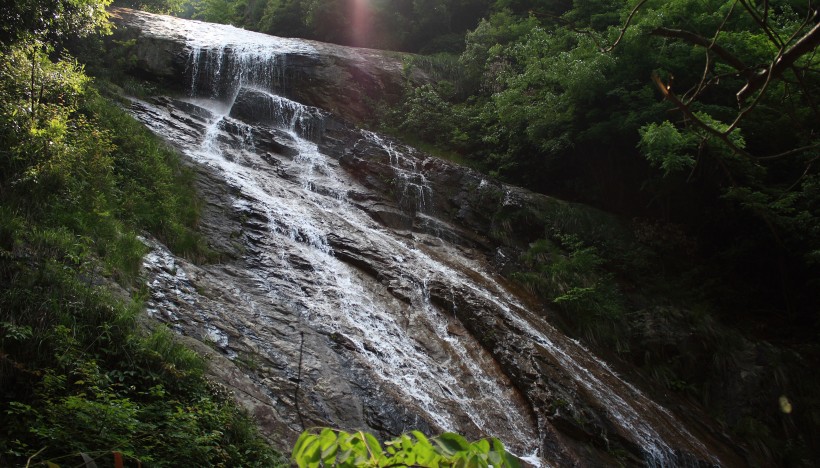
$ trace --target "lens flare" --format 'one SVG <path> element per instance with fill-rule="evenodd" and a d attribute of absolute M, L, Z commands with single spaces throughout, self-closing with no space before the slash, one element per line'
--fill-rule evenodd
<path fill-rule="evenodd" d="M 373 15 L 372 8 L 370 4 L 370 0 L 350 0 L 351 33 L 351 37 L 355 46 L 362 46 L 367 45 L 371 35 L 372 15 Z"/>

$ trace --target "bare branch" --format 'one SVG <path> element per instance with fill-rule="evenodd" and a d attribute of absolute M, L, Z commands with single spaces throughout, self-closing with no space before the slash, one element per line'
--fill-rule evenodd
<path fill-rule="evenodd" d="M 791 156 L 798 153 L 816 148 L 820 148 L 820 143 L 816 143 L 814 144 L 805 146 L 797 148 L 777 154 L 769 156 L 759 157 L 756 159 L 762 161 L 779 159 L 785 157 Z"/>
<path fill-rule="evenodd" d="M 784 194 L 792 191 L 808 174 L 812 167 L 814 163 L 819 157 L 816 157 L 810 161 L 807 165 L 805 170 L 797 180 L 788 188 L 784 192 Z"/>
<path fill-rule="evenodd" d="M 686 99 L 687 104 L 691 104 L 709 84 L 711 84 L 712 80 L 707 80 L 707 78 L 712 66 L 712 57 L 709 51 L 715 47 L 719 36 L 732 14 L 737 3 L 737 0 L 731 4 L 732 5 L 720 24 L 715 33 L 705 55 L 707 57 L 702 76 L 691 98 Z M 687 98 L 685 94 L 683 98 Z"/>
<path fill-rule="evenodd" d="M 767 88 L 771 81 L 772 76 L 771 73 L 771 68 L 777 60 L 782 54 L 782 49 L 775 60 L 770 67 L 766 80 L 763 84 L 759 93 L 750 105 L 740 111 L 732 123 L 723 133 L 727 135 L 734 131 L 737 126 L 744 117 L 753 110 L 762 99 L 765 94 Z"/>
<path fill-rule="evenodd" d="M 795 30 L 786 42 L 786 44 L 790 44 L 803 30 L 818 14 L 817 10 L 812 10 L 814 9 L 809 8 L 806 17 L 801 24 L 799 28 L 795 29 Z"/>
<path fill-rule="evenodd" d="M 530 11 L 530 14 L 537 17 L 546 18 L 558 22 L 571 31 L 583 35 L 588 36 L 599 50 L 603 50 L 602 46 L 596 37 L 593 31 L 588 29 L 579 28 L 575 23 L 557 15 L 546 13 L 541 13 L 534 11 Z"/>
<path fill-rule="evenodd" d="M 795 62 L 805 54 L 813 52 L 816 47 L 820 44 L 820 23 L 818 23 L 791 47 L 779 56 L 768 70 L 760 69 L 756 74 L 752 75 L 748 82 L 737 94 L 737 100 L 741 103 L 752 94 L 759 90 L 768 82 L 772 79 L 779 77 L 783 72 L 792 67 Z"/>
<path fill-rule="evenodd" d="M 705 55 L 706 61 L 701 78 L 698 83 L 695 87 L 693 91 L 691 87 L 682 97 L 686 104 L 690 105 L 711 82 L 708 78 L 709 72 L 711 70 L 712 64 L 711 54 L 707 52 Z M 687 97 L 690 91 L 692 92 L 691 97 Z"/>
<path fill-rule="evenodd" d="M 770 28 L 768 24 L 768 18 L 761 17 L 756 9 L 749 4 L 747 0 L 738 0 L 741 4 L 774 44 L 779 48 L 783 48 L 784 44 L 782 40 L 777 33 Z"/>
<path fill-rule="evenodd" d="M 633 18 L 637 12 L 648 0 L 640 0 L 631 11 L 624 25 L 621 29 L 618 37 L 613 44 L 606 48 L 601 50 L 601 52 L 606 53 L 612 51 L 620 42 L 624 36 Z"/>
<path fill-rule="evenodd" d="M 562 17 L 550 14 L 539 14 L 535 12 L 529 12 L 535 16 L 546 17 L 561 22 L 566 27 L 572 31 L 577 33 L 586 35 L 590 37 L 601 53 L 608 53 L 615 49 L 623 38 L 637 12 L 648 0 L 641 0 L 633 7 L 624 24 L 621 28 L 618 37 L 614 43 L 606 47 L 602 46 L 595 37 L 595 35 L 592 30 L 578 28 L 573 22 L 569 21 Z"/>
<path fill-rule="evenodd" d="M 798 68 L 793 66 L 791 68 L 794 75 L 797 81 L 797 85 L 803 90 L 805 97 L 811 109 L 814 114 L 817 121 L 820 121 L 820 110 L 803 78 L 802 74 L 799 72 Z M 803 70 L 806 71 L 811 71 L 809 70 Z"/>
<path fill-rule="evenodd" d="M 737 70 L 742 73 L 747 73 L 748 67 L 742 61 L 725 49 L 713 41 L 709 39 L 689 31 L 662 27 L 658 27 L 649 34 L 664 37 L 678 38 L 694 44 L 699 45 L 713 52 L 727 63 Z"/>
<path fill-rule="evenodd" d="M 801 70 L 804 73 L 812 71 L 812 65 L 818 49 L 814 48 L 808 58 L 806 67 L 799 67 L 793 64 L 790 68 L 797 81 L 796 84 L 802 89 L 810 107 L 816 118 L 820 121 L 820 110 L 814 101 L 812 93 L 806 85 L 801 74 Z M 795 31 L 789 39 L 788 43 L 791 43 L 797 36 L 809 23 L 817 17 L 818 11 L 809 8 L 806 17 L 801 25 Z M 788 82 L 783 75 L 780 79 Z"/>

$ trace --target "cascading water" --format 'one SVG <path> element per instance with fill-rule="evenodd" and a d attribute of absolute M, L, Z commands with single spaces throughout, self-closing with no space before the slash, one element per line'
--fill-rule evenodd
<path fill-rule="evenodd" d="M 418 162 L 414 159 L 406 158 L 390 141 L 386 141 L 376 133 L 368 131 L 362 131 L 364 137 L 385 150 L 389 157 L 390 164 L 393 169 L 398 192 L 398 203 L 402 208 L 425 213 L 432 211 L 432 189 L 429 182 L 419 167 Z"/>
<path fill-rule="evenodd" d="M 191 96 L 183 100 L 133 101 L 132 114 L 176 146 L 195 164 L 205 167 L 231 188 L 231 211 L 243 219 L 243 261 L 252 267 L 208 273 L 206 266 L 189 275 L 171 264 L 170 256 L 159 247 L 146 258 L 146 267 L 155 273 L 149 311 L 175 324 L 184 321 L 175 309 L 181 300 L 196 310 L 205 309 L 217 294 L 238 297 L 244 316 L 201 316 L 201 334 L 234 359 L 241 344 L 256 350 L 287 381 L 296 382 L 302 390 L 303 408 L 310 405 L 313 420 L 333 424 L 338 412 L 320 400 L 331 398 L 336 384 L 320 373 L 322 366 L 338 366 L 333 376 L 349 373 L 377 388 L 356 390 L 356 384 L 341 384 L 344 401 L 354 401 L 350 394 L 375 395 L 386 403 L 378 410 L 369 409 L 367 397 L 355 401 L 360 424 L 378 424 L 370 413 L 401 407 L 413 414 L 388 432 L 424 426 L 436 431 L 452 430 L 474 436 L 495 435 L 520 454 L 544 451 L 547 422 L 538 417 L 492 355 L 459 320 L 457 296 L 468 297 L 482 304 L 531 346 L 545 350 L 579 390 L 593 395 L 619 435 L 642 449 L 646 465 L 675 466 L 699 461 L 719 463 L 668 411 L 653 403 L 578 344 L 568 339 L 534 314 L 501 283 L 483 259 L 438 239 L 434 234 L 386 226 L 356 204 L 369 191 L 320 148 L 328 114 L 277 95 L 287 80 L 285 53 L 312 54 L 314 49 L 305 43 L 259 35 L 232 28 L 189 21 L 187 28 Z M 373 132 L 357 131 L 359 142 L 387 155 L 393 177 L 395 206 L 408 217 L 435 217 L 434 190 L 423 170 L 425 163 L 394 142 Z M 194 278 L 219 274 L 220 293 L 199 293 Z M 271 394 L 272 406 L 300 411 L 299 403 Z M 339 348 L 338 356 L 329 359 L 316 345 Z M 301 340 L 305 347 L 273 345 L 284 340 L 294 344 Z M 256 376 L 262 386 L 276 376 Z M 235 336 L 222 330 L 229 325 L 240 332 Z M 432 290 L 443 292 L 431 300 Z"/>

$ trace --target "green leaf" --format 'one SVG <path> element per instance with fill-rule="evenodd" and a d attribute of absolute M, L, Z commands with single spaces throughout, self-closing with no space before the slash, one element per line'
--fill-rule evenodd
<path fill-rule="evenodd" d="M 470 445 L 465 438 L 457 434 L 448 432 L 440 435 L 434 439 L 435 441 L 447 456 L 451 456 L 460 451 L 468 450 Z"/>
<path fill-rule="evenodd" d="M 328 428 L 324 428 L 319 435 L 319 441 L 321 453 L 320 456 L 324 464 L 329 465 L 329 466 L 334 464 L 336 452 L 338 451 L 339 445 L 339 441 L 336 432 Z"/>
<path fill-rule="evenodd" d="M 310 442 L 316 440 L 316 436 L 307 431 L 304 431 L 297 440 L 292 451 L 292 458 L 301 466 L 300 460 L 302 459 L 304 450 Z"/>
<path fill-rule="evenodd" d="M 416 439 L 418 445 L 419 444 L 430 446 L 431 445 L 428 439 L 424 434 L 417 430 L 411 431 L 411 433 Z"/>
<path fill-rule="evenodd" d="M 492 438 L 492 442 L 493 448 L 494 451 L 499 453 L 500 454 L 505 452 L 506 450 L 503 444 L 500 440 L 496 438 Z"/>
<path fill-rule="evenodd" d="M 296 459 L 297 463 L 301 467 L 311 467 L 318 466 L 321 456 L 321 446 L 318 439 L 314 436 L 305 446 L 300 457 Z"/>
<path fill-rule="evenodd" d="M 502 455 L 495 451 L 492 451 L 488 453 L 488 457 L 489 463 L 493 465 L 494 466 L 500 466 L 503 464 Z"/>
<path fill-rule="evenodd" d="M 472 453 L 467 459 L 467 468 L 489 468 L 486 459 L 480 454 L 476 453 Z"/>
<path fill-rule="evenodd" d="M 438 462 L 442 457 L 435 451 L 433 446 L 429 442 L 425 444 L 417 444 L 415 450 L 416 460 L 419 465 L 428 466 L 438 466 Z"/>
<path fill-rule="evenodd" d="M 362 437 L 360 437 L 359 433 L 349 435 L 347 440 L 352 451 L 354 465 L 358 465 L 366 463 L 370 458 L 366 443 Z"/>
<path fill-rule="evenodd" d="M 401 438 L 401 446 L 402 450 L 407 451 L 409 451 L 413 449 L 414 445 L 413 441 L 411 439 L 408 435 L 403 435 Z"/>
<path fill-rule="evenodd" d="M 647 160 L 654 166 L 662 169 L 667 176 L 672 173 L 691 168 L 696 163 L 692 155 L 697 146 L 697 139 L 693 138 L 693 135 L 680 132 L 670 121 L 665 121 L 660 124 L 651 123 L 642 127 L 639 132 L 641 138 L 639 146 Z"/>
<path fill-rule="evenodd" d="M 513 468 L 520 468 L 521 464 L 520 460 L 515 456 L 505 451 L 502 455 L 504 463 L 503 466 Z"/>
<path fill-rule="evenodd" d="M 334 464 L 338 450 L 339 447 L 337 441 L 334 440 L 332 444 L 327 447 L 323 448 L 321 453 L 321 457 L 324 464 L 330 466 L 334 465 Z"/>
<path fill-rule="evenodd" d="M 484 453 L 485 454 L 489 452 L 490 448 L 490 444 L 488 440 L 484 439 L 477 441 L 472 444 L 472 448 L 476 451 L 480 453 Z"/>
<path fill-rule="evenodd" d="M 346 449 L 337 455 L 337 463 L 341 464 L 350 463 L 352 464 L 351 456 L 353 455 L 353 450 L 349 448 Z"/>
<path fill-rule="evenodd" d="M 364 432 L 360 432 L 374 458 L 378 458 L 383 453 L 381 445 L 375 437 L 369 433 Z"/>

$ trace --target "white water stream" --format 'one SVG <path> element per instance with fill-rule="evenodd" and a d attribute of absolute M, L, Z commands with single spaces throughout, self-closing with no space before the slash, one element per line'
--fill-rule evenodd
<path fill-rule="evenodd" d="M 394 231 L 378 223 L 348 200 L 351 192 L 368 192 L 333 159 L 321 153 L 315 142 L 321 135 L 323 113 L 274 94 L 286 80 L 284 53 L 312 54 L 312 48 L 303 42 L 269 37 L 233 28 L 190 21 L 187 28 L 191 95 L 187 102 L 205 111 L 204 131 L 183 124 L 184 116 L 161 105 L 136 101 L 133 110 L 136 117 L 180 149 L 190 159 L 215 171 L 235 190 L 233 210 L 257 214 L 267 222 L 267 235 L 259 241 L 264 248 L 253 261 L 261 266 L 249 273 L 271 301 L 286 302 L 299 312 L 301 325 L 321 334 L 345 336 L 356 348 L 355 355 L 386 391 L 415 408 L 438 429 L 494 435 L 524 454 L 538 451 L 543 437 L 528 405 L 490 355 L 456 320 L 431 302 L 429 284 L 436 283 L 480 298 L 531 343 L 547 350 L 576 384 L 597 399 L 623 435 L 642 447 L 646 463 L 653 466 L 679 466 L 688 460 L 680 458 L 666 438 L 688 441 L 684 449 L 700 454 L 708 452 L 672 415 L 625 382 L 580 345 L 566 338 L 532 313 L 497 281 L 481 259 L 468 258 L 457 248 L 427 240 L 426 235 Z M 394 171 L 399 209 L 434 216 L 433 191 L 417 158 L 407 157 L 405 149 L 378 134 L 363 131 L 360 138 L 386 151 Z M 390 260 L 394 274 L 384 276 L 391 289 L 407 291 L 409 305 L 389 295 L 384 284 L 369 278 L 335 255 L 330 237 L 342 237 L 362 251 L 373 251 Z M 229 116 L 239 92 L 251 90 L 268 110 L 269 127 L 249 125 Z M 257 150 L 256 140 L 276 130 L 289 139 L 287 146 L 296 150 L 293 156 L 276 155 L 278 168 L 275 172 Z M 204 331 L 225 347 L 229 338 L 213 326 Z M 654 413 L 665 427 L 661 431 L 641 415 Z M 294 284 L 307 267 L 312 278 L 311 284 Z M 264 342 L 264 326 L 261 322 L 257 333 Z M 147 262 L 168 261 L 155 254 Z"/>

